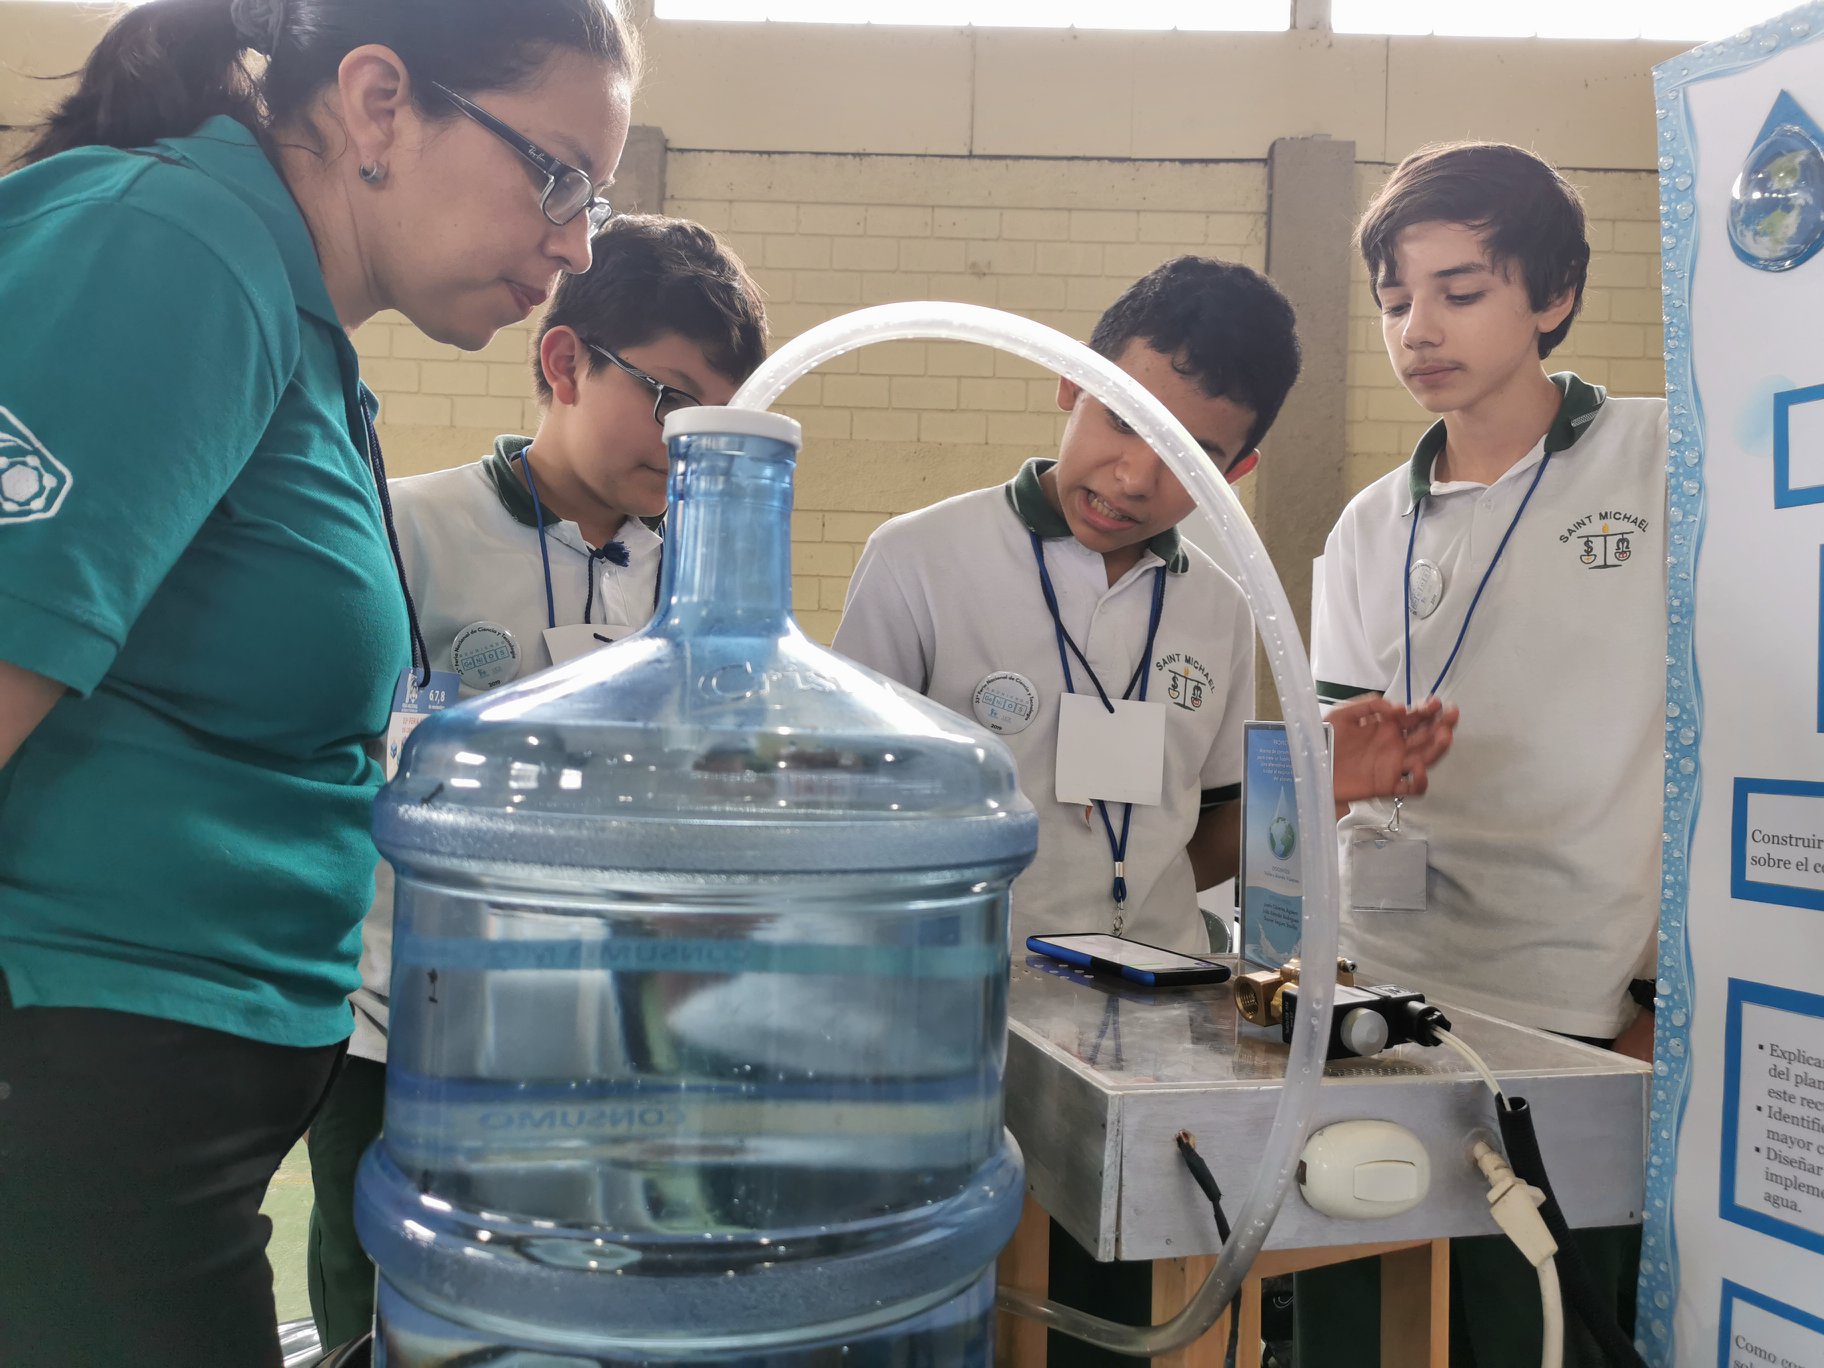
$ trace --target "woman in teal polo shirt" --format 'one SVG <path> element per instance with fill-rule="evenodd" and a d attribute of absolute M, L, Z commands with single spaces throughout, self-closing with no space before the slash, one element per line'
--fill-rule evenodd
<path fill-rule="evenodd" d="M 584 271 L 629 120 L 636 40 L 609 0 L 150 0 L 116 22 L 0 191 L 0 1173 L 0 1360 L 43 1368 L 113 1364 L 278 1364 L 262 1195 L 277 1163 L 303 1130 L 340 1057 L 374 859 L 367 823 L 379 772 L 367 754 L 416 635 L 390 540 L 383 471 L 347 330 L 390 308 L 438 340 L 472 350 L 532 312 L 562 271 Z"/>

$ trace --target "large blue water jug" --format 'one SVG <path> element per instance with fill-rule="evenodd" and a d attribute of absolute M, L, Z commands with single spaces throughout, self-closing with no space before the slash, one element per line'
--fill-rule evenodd
<path fill-rule="evenodd" d="M 1016 1226 L 1024 1189 L 1019 1153 L 1002 1126 L 1009 885 L 1035 851 L 1036 823 L 1004 747 L 968 722 L 808 641 L 790 618 L 790 517 L 799 425 L 780 415 L 703 407 L 670 419 L 672 511 L 657 614 L 646 630 L 604 650 L 432 717 L 416 731 L 376 811 L 376 842 L 398 872 L 385 1131 L 359 1171 L 358 1232 L 380 1269 L 377 1361 L 392 1365 L 834 1365 L 949 1368 L 990 1362 L 994 1259 Z"/>

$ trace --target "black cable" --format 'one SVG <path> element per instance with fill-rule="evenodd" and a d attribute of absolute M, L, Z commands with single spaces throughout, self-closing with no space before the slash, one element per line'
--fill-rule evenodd
<path fill-rule="evenodd" d="M 623 569 L 630 564 L 630 555 L 624 544 L 618 540 L 610 540 L 601 547 L 587 549 L 587 589 L 584 625 L 592 623 L 592 611 L 598 563 L 605 560 Z"/>
<path fill-rule="evenodd" d="M 1603 1304 L 1592 1274 L 1572 1241 L 1572 1234 L 1550 1184 L 1536 1136 L 1528 1103 L 1522 1098 L 1508 1098 L 1504 1093 L 1497 1104 L 1497 1117 L 1510 1165 L 1519 1178 L 1535 1187 L 1545 1196 L 1539 1211 L 1558 1247 L 1556 1257 L 1560 1279 L 1567 1299 L 1600 1346 L 1610 1364 L 1625 1368 L 1646 1368 L 1645 1362 L 1618 1324 L 1613 1308 Z"/>
<path fill-rule="evenodd" d="M 1222 1206 L 1222 1195 L 1210 1169 L 1196 1149 L 1194 1136 L 1187 1130 L 1182 1130 L 1174 1137 L 1177 1147 L 1198 1186 L 1210 1201 L 1219 1237 L 1226 1248 L 1231 1233 L 1228 1220 Z M 1223 1360 L 1226 1368 L 1236 1368 L 1238 1352 L 1240 1287 L 1228 1306 L 1229 1332 Z"/>
<path fill-rule="evenodd" d="M 1405 1003 L 1404 1010 L 1409 1020 L 1412 1038 L 1422 1045 L 1435 1047 L 1444 1043 L 1435 1032 L 1451 1030 L 1451 1023 L 1438 1007 L 1422 1000 Z"/>
<path fill-rule="evenodd" d="M 1596 1341 L 1608 1362 L 1616 1368 L 1647 1368 L 1644 1361 L 1618 1323 L 1613 1307 L 1604 1305 L 1593 1274 L 1573 1243 L 1571 1232 L 1549 1180 L 1533 1124 L 1530 1107 L 1524 1098 L 1511 1097 L 1503 1091 L 1496 1094 L 1496 1114 L 1509 1164 L 1518 1178 L 1538 1189 L 1545 1197 L 1539 1212 L 1557 1246 L 1557 1268 L 1565 1299 Z M 1407 1004 L 1416 1037 L 1422 1044 L 1440 1044 L 1434 1028 L 1450 1025 L 1435 1009 L 1421 1004 Z"/>
<path fill-rule="evenodd" d="M 389 547 L 407 613 L 413 676 L 419 689 L 428 686 L 430 675 L 430 663 L 412 594 L 408 583 L 396 528 L 384 463 L 372 415 L 363 401 L 361 406 L 367 441 L 366 456 L 375 481 Z"/>
<path fill-rule="evenodd" d="M 1196 1150 L 1194 1137 L 1187 1131 L 1180 1131 L 1175 1138 L 1177 1146 L 1195 1181 L 1211 1203 L 1220 1240 L 1226 1245 L 1230 1238 L 1231 1230 L 1221 1203 L 1222 1194 L 1207 1164 Z"/>

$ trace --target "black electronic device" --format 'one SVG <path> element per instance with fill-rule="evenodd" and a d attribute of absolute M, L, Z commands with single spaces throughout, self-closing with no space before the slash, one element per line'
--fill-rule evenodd
<path fill-rule="evenodd" d="M 1107 934 L 1093 933 L 1064 933 L 1028 936 L 1026 944 L 1029 950 L 1079 967 L 1116 975 L 1147 986 L 1166 986 L 1222 983 L 1230 977 L 1232 971 L 1223 964 Z"/>
<path fill-rule="evenodd" d="M 1449 1021 L 1438 1008 L 1429 1004 L 1421 993 L 1390 985 L 1363 987 L 1337 984 L 1325 1059 L 1339 1059 L 1372 1056 L 1391 1046 L 1414 1041 L 1428 1047 L 1439 1044 L 1431 1029 L 1449 1029 Z M 1298 1005 L 1298 983 L 1288 983 L 1281 992 L 1281 1039 L 1291 1042 Z"/>

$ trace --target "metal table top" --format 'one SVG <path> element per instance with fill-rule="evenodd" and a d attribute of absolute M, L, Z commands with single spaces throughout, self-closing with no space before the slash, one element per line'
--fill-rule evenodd
<path fill-rule="evenodd" d="M 1175 1149 L 1176 1132 L 1191 1129 L 1224 1194 L 1231 1217 L 1251 1184 L 1281 1091 L 1287 1054 L 1277 1028 L 1252 1027 L 1235 1012 L 1230 985 L 1151 990 L 1079 972 L 1035 956 L 1016 956 L 1011 981 L 1006 1120 L 1022 1147 L 1034 1197 L 1097 1258 L 1137 1260 L 1214 1253 L 1219 1246 L 1209 1208 Z M 1528 1098 L 1552 1181 L 1571 1225 L 1594 1226 L 1639 1223 L 1644 1186 L 1650 1066 L 1608 1052 L 1441 1003 L 1458 1035 L 1482 1055 L 1509 1094 Z M 1404 1216 L 1348 1222 L 1320 1214 L 1291 1192 L 1268 1239 L 1268 1248 L 1298 1248 L 1494 1233 L 1483 1180 L 1469 1157 L 1474 1137 L 1495 1135 L 1493 1099 L 1483 1081 L 1453 1050 L 1405 1045 L 1373 1058 L 1329 1064 L 1313 1128 L 1352 1118 L 1394 1120 L 1425 1144 L 1432 1167 L 1429 1197 Z"/>

